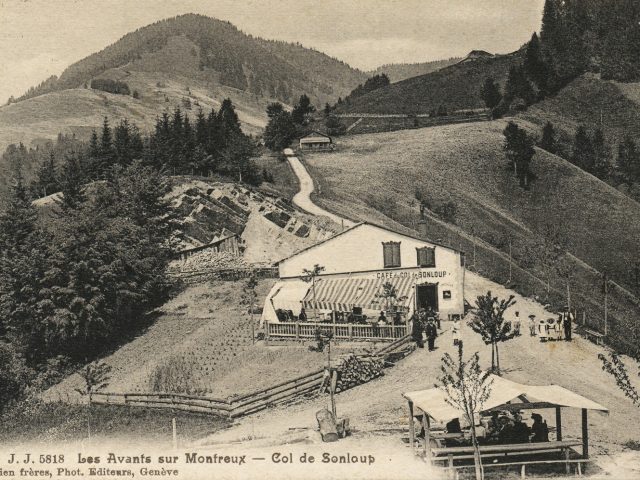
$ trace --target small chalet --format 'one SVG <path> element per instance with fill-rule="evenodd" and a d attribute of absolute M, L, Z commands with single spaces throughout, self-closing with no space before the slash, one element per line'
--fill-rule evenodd
<path fill-rule="evenodd" d="M 329 150 L 333 148 L 333 145 L 331 137 L 317 131 L 313 131 L 299 139 L 299 146 L 300 150 L 307 151 L 325 150 Z"/>

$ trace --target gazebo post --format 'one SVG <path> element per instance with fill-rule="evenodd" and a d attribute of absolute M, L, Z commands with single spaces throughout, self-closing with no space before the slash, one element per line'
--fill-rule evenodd
<path fill-rule="evenodd" d="M 424 441 L 424 453 L 427 460 L 430 465 L 431 463 L 431 454 L 429 446 L 430 442 L 430 422 L 427 413 L 423 411 L 422 423 L 425 434 Z"/>
<path fill-rule="evenodd" d="M 584 408 L 582 410 L 582 435 L 583 457 L 585 459 L 589 459 L 588 432 L 588 410 Z"/>
<path fill-rule="evenodd" d="M 557 406 L 555 407 L 556 413 L 556 440 L 558 441 L 562 441 L 562 424 L 561 407 Z"/>
<path fill-rule="evenodd" d="M 409 414 L 409 422 L 410 442 L 410 446 L 413 454 L 415 454 L 415 432 L 414 419 L 413 402 L 410 400 L 408 400 Z"/>

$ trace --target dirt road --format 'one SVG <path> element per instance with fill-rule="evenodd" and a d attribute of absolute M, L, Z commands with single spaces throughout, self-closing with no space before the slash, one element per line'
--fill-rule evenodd
<path fill-rule="evenodd" d="M 314 190 L 314 185 L 313 180 L 300 160 L 296 157 L 289 156 L 288 160 L 294 172 L 298 178 L 300 183 L 300 191 L 293 197 L 293 203 L 305 211 L 313 215 L 327 217 L 339 224 L 350 227 L 356 224 L 352 221 L 342 218 L 327 211 L 314 204 L 310 197 Z"/>

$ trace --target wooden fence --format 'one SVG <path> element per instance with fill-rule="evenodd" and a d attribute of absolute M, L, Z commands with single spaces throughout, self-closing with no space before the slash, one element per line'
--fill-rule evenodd
<path fill-rule="evenodd" d="M 279 404 L 289 402 L 298 398 L 318 393 L 323 384 L 324 376 L 324 369 L 320 369 L 260 390 L 239 396 L 234 396 L 224 399 L 172 393 L 114 393 L 100 392 L 92 394 L 89 401 L 94 404 L 105 405 L 121 405 L 139 407 L 166 409 L 194 413 L 210 414 L 230 418 L 235 418 L 254 413 Z M 405 345 L 412 340 L 408 335 L 398 339 L 382 348 L 376 353 L 384 359 L 401 349 L 407 351 Z"/>
<path fill-rule="evenodd" d="M 334 339 L 345 340 L 381 340 L 385 341 L 398 339 L 407 335 L 408 331 L 408 326 L 404 325 L 394 325 L 382 326 L 367 324 L 319 323 L 311 322 L 303 323 L 297 322 L 266 323 L 266 339 L 278 338 L 289 339 L 311 339 L 315 338 L 317 328 L 328 333 L 332 333 Z"/>

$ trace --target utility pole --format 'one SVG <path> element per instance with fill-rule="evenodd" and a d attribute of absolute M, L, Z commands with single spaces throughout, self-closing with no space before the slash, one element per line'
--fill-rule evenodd
<path fill-rule="evenodd" d="M 512 278 L 512 240 L 510 234 L 508 238 L 509 246 L 509 276 L 508 283 L 511 284 Z"/>
<path fill-rule="evenodd" d="M 606 272 L 604 274 L 604 335 L 606 336 L 608 332 L 608 276 Z"/>

